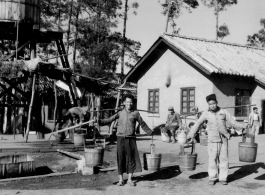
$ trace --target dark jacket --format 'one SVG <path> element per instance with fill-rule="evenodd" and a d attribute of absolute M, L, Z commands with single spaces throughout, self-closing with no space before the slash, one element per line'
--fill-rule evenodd
<path fill-rule="evenodd" d="M 174 112 L 173 115 L 169 114 L 168 114 L 166 123 L 165 125 L 166 127 L 172 125 L 182 126 L 182 122 L 180 118 L 180 115 L 179 114 Z"/>
<path fill-rule="evenodd" d="M 118 119 L 117 134 L 117 136 L 135 136 L 136 122 L 137 121 L 145 132 L 149 135 L 153 134 L 152 133 L 152 131 L 143 120 L 141 117 L 139 112 L 137 111 L 127 111 L 126 109 L 122 109 L 124 110 L 120 111 L 116 114 L 107 119 L 103 119 L 99 120 L 99 125 L 104 125 L 108 124 L 117 119 Z"/>

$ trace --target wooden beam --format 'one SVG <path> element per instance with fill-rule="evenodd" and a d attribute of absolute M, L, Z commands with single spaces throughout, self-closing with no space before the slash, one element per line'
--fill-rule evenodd
<path fill-rule="evenodd" d="M 1 60 L 2 61 L 6 61 L 12 57 L 17 53 L 15 52 L 14 52 L 10 54 Z M 29 45 L 31 41 L 29 41 L 27 42 L 18 48 L 17 52 L 18 52 L 28 45 Z"/>
<path fill-rule="evenodd" d="M 68 152 L 63 150 L 57 149 L 57 152 L 67 155 L 76 159 L 82 160 L 80 159 L 84 158 L 84 156 L 79 154 L 71 153 L 73 152 Z"/>
<path fill-rule="evenodd" d="M 4 87 L 6 86 L 0 83 L 0 85 L 4 91 L 5 92 L 12 96 L 12 97 L 18 101 L 21 101 L 21 99 L 12 93 L 12 88 L 10 87 L 8 88 Z M 3 95 L 1 97 L 4 95 L 0 94 Z"/>
<path fill-rule="evenodd" d="M 29 105 L 25 104 L 0 104 L 0 107 L 26 107 Z"/>
<path fill-rule="evenodd" d="M 0 182 L 5 182 L 16 181 L 20 180 L 35 179 L 48 177 L 59 176 L 67 175 L 72 174 L 77 172 L 58 172 L 56 173 L 52 173 L 44 175 L 33 176 L 23 177 L 10 178 L 6 179 L 0 179 Z"/>
<path fill-rule="evenodd" d="M 8 88 L 13 88 L 22 95 L 22 98 L 26 101 L 27 101 L 26 97 L 26 93 L 17 87 L 17 85 L 21 83 L 26 81 L 27 79 L 27 77 L 23 77 L 19 78 L 16 82 L 13 82 L 8 79 L 4 77 L 2 77 L 2 80 L 9 84 L 11 86 Z"/>

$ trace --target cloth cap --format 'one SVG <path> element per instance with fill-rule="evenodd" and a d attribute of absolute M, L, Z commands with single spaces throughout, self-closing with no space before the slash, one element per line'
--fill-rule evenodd
<path fill-rule="evenodd" d="M 168 111 L 173 111 L 174 110 L 173 106 L 169 106 L 168 109 Z"/>
<path fill-rule="evenodd" d="M 212 95 L 208 95 L 206 98 L 207 103 L 208 102 L 212 100 L 217 102 L 216 95 L 214 94 L 210 94 Z"/>

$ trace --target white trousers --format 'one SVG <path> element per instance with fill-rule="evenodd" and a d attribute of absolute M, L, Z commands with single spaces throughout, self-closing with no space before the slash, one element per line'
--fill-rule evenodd
<path fill-rule="evenodd" d="M 228 139 L 223 137 L 222 138 L 222 142 L 214 143 L 208 143 L 208 153 L 209 159 L 208 170 L 209 180 L 214 181 L 219 179 L 219 181 L 227 181 L 228 172 L 229 172 L 228 152 Z"/>
<path fill-rule="evenodd" d="M 259 133 L 260 125 L 258 121 L 254 121 L 251 129 L 251 134 L 256 135 L 260 134 Z"/>

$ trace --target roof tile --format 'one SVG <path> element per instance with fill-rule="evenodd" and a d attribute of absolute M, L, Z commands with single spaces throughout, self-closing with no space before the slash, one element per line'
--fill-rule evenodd
<path fill-rule="evenodd" d="M 165 34 L 164 33 L 161 37 L 174 47 L 179 50 L 187 56 L 195 61 L 205 69 L 212 73 L 216 73 L 245 76 L 253 77 L 261 83 L 265 84 L 265 49 L 235 44 L 209 40 L 194 38 Z"/>

